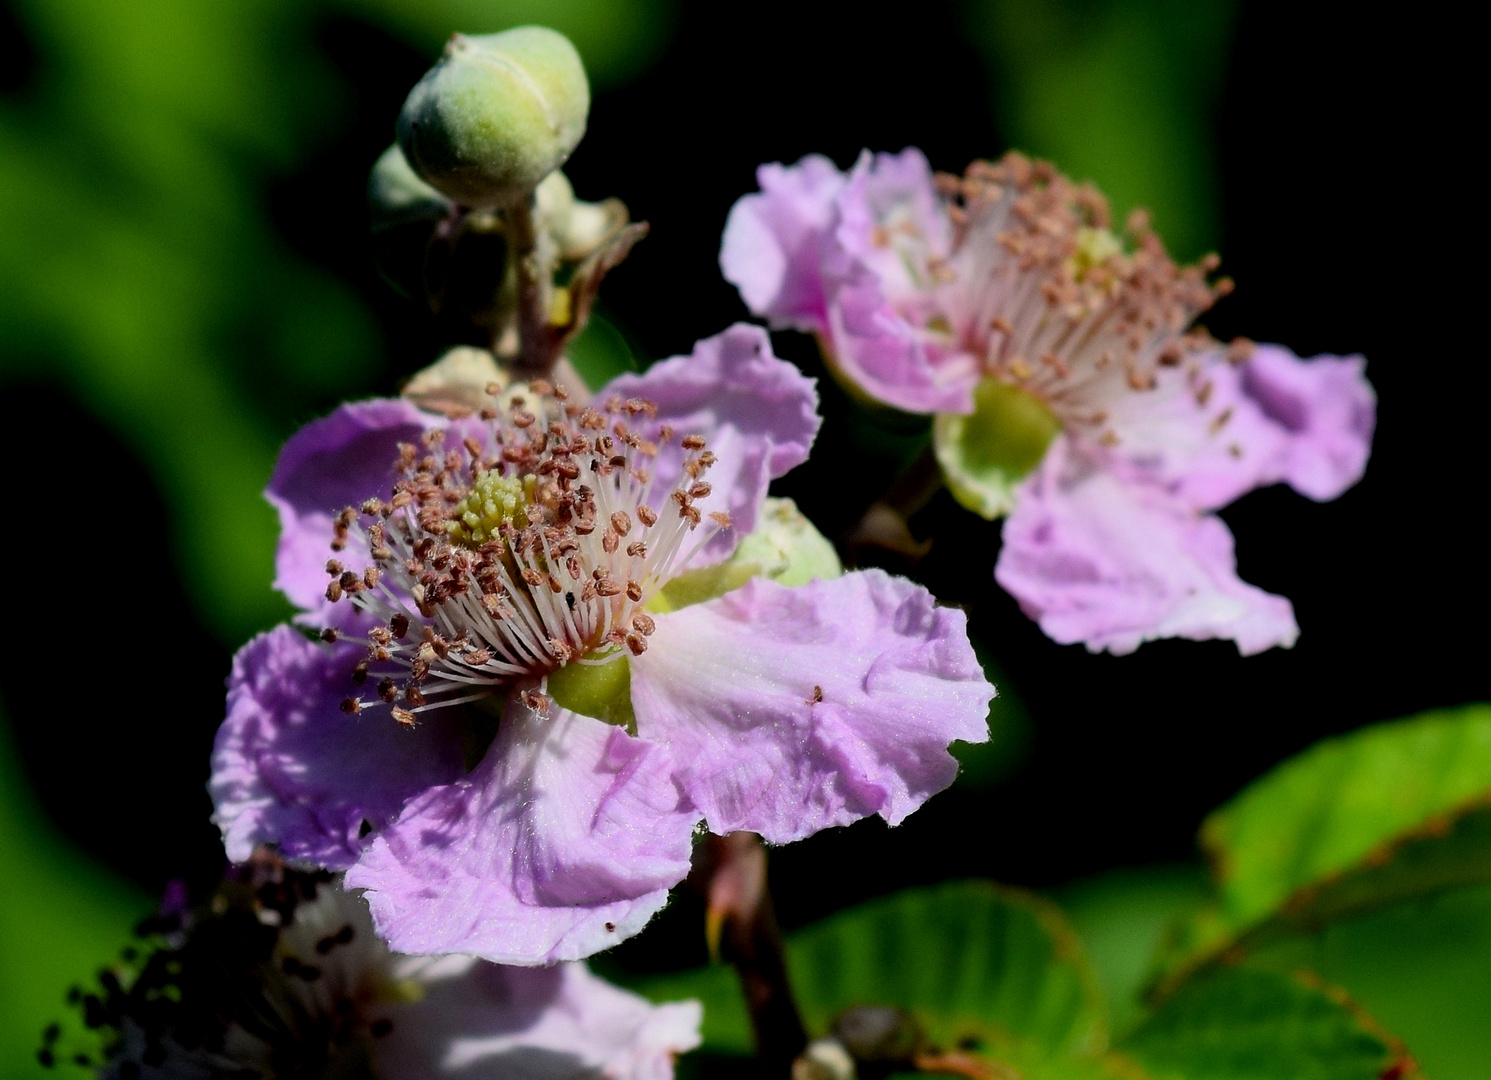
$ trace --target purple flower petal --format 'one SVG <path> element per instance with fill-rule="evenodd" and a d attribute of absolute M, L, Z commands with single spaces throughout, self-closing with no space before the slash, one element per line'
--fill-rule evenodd
<path fill-rule="evenodd" d="M 1360 479 L 1365 469 L 1375 425 L 1375 393 L 1364 377 L 1365 358 L 1318 356 L 1306 362 L 1279 345 L 1258 345 L 1241 371 L 1241 393 L 1271 423 L 1285 433 L 1278 461 L 1278 476 L 1297 491 L 1319 502 L 1336 498 Z"/>
<path fill-rule="evenodd" d="M 1293 644 L 1299 633 L 1289 600 L 1261 591 L 1237 579 L 1232 537 L 1221 519 L 1195 511 L 1157 483 L 1123 478 L 1072 452 L 1066 437 L 1057 437 L 1040 468 L 1018 488 L 1014 509 L 1005 522 L 1003 548 L 994 574 L 1050 638 L 1062 643 L 1084 642 L 1091 651 L 1131 652 L 1143 641 L 1164 637 L 1231 638 L 1244 655 Z"/>
<path fill-rule="evenodd" d="M 681 477 L 679 438 L 691 434 L 703 435 L 719 460 L 706 475 L 714 494 L 696 502 L 702 512 L 725 511 L 732 520 L 732 528 L 716 535 L 701 552 L 700 561 L 714 562 L 729 556 L 739 538 L 753 530 L 770 481 L 805 461 L 820 424 L 815 383 L 792 365 L 773 356 L 768 335 L 762 328 L 741 322 L 697 344 L 692 354 L 661 361 L 640 375 L 622 375 L 597 394 L 643 398 L 659 406 L 656 421 L 645 426 L 654 434 L 660 425 L 671 425 L 677 434 L 661 451 L 654 468 L 653 492 L 666 494 Z"/>
<path fill-rule="evenodd" d="M 862 152 L 846 183 L 835 199 L 839 219 L 834 235 L 842 251 L 874 276 L 887 300 L 897 305 L 923 303 L 925 295 L 935 287 L 929 265 L 946 259 L 952 250 L 952 223 L 940 197 L 930 165 L 921 151 L 911 146 L 899 154 Z"/>
<path fill-rule="evenodd" d="M 587 956 L 637 933 L 666 902 L 667 890 L 688 872 L 691 832 L 699 817 L 683 803 L 672 781 L 673 764 L 667 751 L 601 722 L 553 707 L 546 717 L 532 712 L 515 696 L 509 699 L 497 738 L 473 774 L 412 799 L 398 822 L 383 831 L 346 878 L 348 888 L 364 888 L 380 933 L 394 950 L 411 953 L 466 952 L 502 963 L 541 964 Z"/>
<path fill-rule="evenodd" d="M 894 825 L 953 780 L 958 766 L 946 749 L 952 740 L 987 740 L 987 707 L 993 695 L 968 642 L 963 613 L 938 607 L 925 588 L 873 569 L 790 588 L 759 578 L 720 598 L 660 616 L 646 652 L 632 660 L 632 698 L 641 735 L 669 746 L 681 785 L 716 833 L 747 828 L 779 844 L 877 813 Z"/>
<path fill-rule="evenodd" d="M 583 1077 L 605 1077 L 609 1080 L 671 1080 L 674 1056 L 700 1045 L 701 1005 L 694 1001 L 654 1005 L 593 975 L 582 963 L 569 963 L 547 968 L 498 966 L 451 955 L 428 964 L 415 977 L 425 993 L 420 1000 L 388 1009 L 392 1030 L 373 1045 L 378 1074 L 386 1080 L 418 1080 L 450 1073 L 468 1080 L 579 1080 Z"/>
<path fill-rule="evenodd" d="M 387 498 L 394 481 L 398 443 L 414 441 L 437 419 L 398 399 L 377 399 L 342 405 L 330 415 L 306 424 L 284 445 L 264 495 L 280 514 L 281 534 L 276 557 L 276 586 L 301 610 L 319 613 L 329 606 L 324 594 L 328 580 L 324 567 L 332 553 L 333 519 L 340 510 L 374 496 Z M 366 562 L 368 552 L 349 550 L 345 561 L 349 564 Z"/>
<path fill-rule="evenodd" d="M 878 281 L 864 277 L 832 287 L 828 318 L 829 361 L 848 384 L 882 403 L 913 413 L 953 412 L 965 414 L 973 412 L 973 390 L 980 376 L 977 357 L 935 340 L 935 336 L 917 329 L 901 312 L 886 302 Z"/>
<path fill-rule="evenodd" d="M 1259 345 L 1243 365 L 1230 364 L 1220 350 L 1206 356 L 1196 371 L 1166 371 L 1154 392 L 1127 395 L 1113 410 L 1112 421 L 1121 438 L 1119 453 L 1169 487 L 1194 508 L 1209 509 L 1221 507 L 1254 488 L 1282 481 L 1314 500 L 1325 501 L 1337 497 L 1361 478 L 1368 458 L 1375 421 L 1375 394 L 1363 375 L 1364 358 L 1322 356 L 1303 361 L 1281 346 Z"/>
<path fill-rule="evenodd" d="M 765 164 L 756 171 L 761 192 L 739 198 L 728 215 L 719 259 L 724 277 L 739 288 L 750 311 L 777 324 L 811 332 L 823 329 L 824 311 L 823 263 L 830 245 L 835 221 L 834 198 L 845 184 L 845 176 L 825 157 L 811 154 L 792 166 Z"/>
<path fill-rule="evenodd" d="M 366 648 L 349 644 L 324 647 L 283 625 L 250 641 L 235 657 L 228 690 L 227 717 L 216 735 L 209 788 L 216 808 L 213 820 L 222 828 L 228 858 L 244 862 L 257 844 L 276 843 L 287 857 L 335 869 L 350 866 L 362 852 L 365 824 L 375 830 L 394 820 L 408 797 L 434 784 L 448 782 L 461 774 L 460 741 L 447 724 L 434 717 L 412 730 L 402 728 L 385 711 L 346 715 L 339 704 L 356 689 L 350 674 Z"/>

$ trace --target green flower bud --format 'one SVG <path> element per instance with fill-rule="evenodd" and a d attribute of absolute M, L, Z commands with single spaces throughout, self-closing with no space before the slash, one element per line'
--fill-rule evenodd
<path fill-rule="evenodd" d="M 564 163 L 584 134 L 589 105 L 589 88 L 580 57 L 566 37 L 547 28 L 531 26 L 480 36 L 453 35 L 442 58 L 411 91 L 398 118 L 398 142 L 415 171 L 433 186 L 463 205 L 474 207 L 509 205 L 526 198 L 543 178 Z"/>
<path fill-rule="evenodd" d="M 383 153 L 373 167 L 368 184 L 369 217 L 375 263 L 380 273 L 391 286 L 404 296 L 421 296 L 425 290 L 429 241 L 440 221 L 448 215 L 453 206 L 450 200 L 422 180 L 409 165 L 396 143 Z"/>
<path fill-rule="evenodd" d="M 371 228 L 375 235 L 406 224 L 438 221 L 446 216 L 452 207 L 451 201 L 419 177 L 409 165 L 398 145 L 394 144 L 383 153 L 374 165 L 369 178 L 368 197 Z"/>

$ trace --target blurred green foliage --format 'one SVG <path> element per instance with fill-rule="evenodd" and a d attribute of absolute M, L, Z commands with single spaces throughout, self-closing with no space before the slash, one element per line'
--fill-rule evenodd
<path fill-rule="evenodd" d="M 968 0 L 968 20 L 973 39 L 989 61 L 996 116 L 1008 145 L 1054 161 L 1071 177 L 1095 181 L 1111 199 L 1119 220 L 1132 208 L 1147 207 L 1173 255 L 1192 260 L 1219 244 L 1220 201 L 1212 121 L 1224 78 L 1235 13 L 1234 2 L 1192 3 L 1182 0 Z"/>
<path fill-rule="evenodd" d="M 24 779 L 16 768 L 4 715 L 0 715 L 0 850 L 0 864 L 6 868 L 0 883 L 0 1077 L 49 1076 L 35 1058 L 42 1030 L 49 1022 L 74 1020 L 64 1002 L 69 985 L 91 983 L 96 970 L 109 963 L 130 940 L 131 927 L 152 910 L 154 903 L 71 849 L 56 834 L 30 796 Z"/>

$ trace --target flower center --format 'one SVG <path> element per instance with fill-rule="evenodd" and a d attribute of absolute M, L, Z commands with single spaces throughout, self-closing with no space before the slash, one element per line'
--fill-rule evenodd
<path fill-rule="evenodd" d="M 712 493 L 703 476 L 716 459 L 703 438 L 654 424 L 655 406 L 645 401 L 612 399 L 599 408 L 574 404 L 563 390 L 537 382 L 503 411 L 492 405 L 475 420 L 428 432 L 423 448 L 401 444 L 392 496 L 343 510 L 337 519 L 333 549 L 343 552 L 357 539 L 372 559 L 359 573 L 335 558 L 328 562 L 330 600 L 348 602 L 374 624 L 365 634 L 369 652 L 352 677 L 376 692 L 347 698 L 344 711 L 385 703 L 401 723 L 413 724 L 417 713 L 518 687 L 532 708 L 548 709 L 548 678 L 570 665 L 603 666 L 643 653 L 656 624 L 643 607 L 705 541 L 730 523 L 725 514 L 703 514 L 695 504 Z M 562 694 L 579 707 L 620 678 L 586 679 L 575 676 L 561 678 Z M 659 471 L 677 476 L 664 491 L 655 481 Z M 610 722 L 626 723 L 625 710 L 611 709 Z"/>
<path fill-rule="evenodd" d="M 948 263 L 954 279 L 948 293 L 949 318 L 969 350 L 981 357 L 985 373 L 1041 399 L 1065 426 L 1112 443 L 1117 437 L 1108 424 L 1108 408 L 1122 395 L 1155 387 L 1157 367 L 1180 365 L 1187 356 L 1211 344 L 1206 335 L 1185 333 L 1194 318 L 1231 290 L 1231 281 L 1207 282 L 1218 263 L 1214 254 L 1191 266 L 1178 266 L 1167 254 L 1142 212 L 1132 214 L 1124 231 L 1127 246 L 1111 228 L 1107 199 L 1090 186 L 1074 184 L 1049 165 L 1011 154 L 996 163 L 976 162 L 961 179 L 948 179 L 946 188 L 958 201 L 953 217 L 961 223 L 956 250 Z"/>

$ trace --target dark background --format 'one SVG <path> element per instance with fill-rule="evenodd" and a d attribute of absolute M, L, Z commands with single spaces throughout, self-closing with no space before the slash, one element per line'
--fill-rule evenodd
<path fill-rule="evenodd" d="M 1282 487 L 1251 493 L 1222 514 L 1237 536 L 1241 577 L 1293 600 L 1303 633 L 1296 648 L 1241 660 L 1230 643 L 1156 642 L 1120 659 L 1051 644 L 991 581 L 1000 532 L 939 496 L 913 523 L 937 544 L 915 573 L 946 601 L 967 605 L 976 637 L 1007 675 L 1000 683 L 1030 718 L 1022 765 L 1000 785 L 959 785 L 892 831 L 871 820 L 773 853 L 780 913 L 789 927 L 902 885 L 975 874 L 1045 888 L 1121 866 L 1190 859 L 1200 819 L 1249 780 L 1313 741 L 1366 723 L 1487 696 L 1485 532 L 1479 523 L 1486 486 L 1485 213 L 1468 157 L 1485 124 L 1472 116 L 1470 34 L 1416 13 L 1373 21 L 1360 8 L 1242 3 L 1208 118 L 1220 179 L 1218 245 L 1239 289 L 1204 320 L 1215 334 L 1286 343 L 1302 355 L 1364 353 L 1379 397 L 1378 432 L 1365 481 L 1334 503 L 1318 506 Z M 587 138 L 567 169 L 581 196 L 619 195 L 654 231 L 604 287 L 605 310 L 646 356 L 671 356 L 747 313 L 715 263 L 729 205 L 754 185 L 754 165 L 822 151 L 847 167 L 860 150 L 921 146 L 936 167 L 953 171 L 1007 148 L 986 83 L 988 57 L 971 42 L 964 7 L 932 0 L 893 15 L 864 5 L 766 2 L 682 7 L 667 50 L 640 75 L 597 93 Z M 80 476 L 94 477 L 127 504 L 130 527 L 111 529 L 106 555 L 67 516 L 9 529 L 10 606 L 0 688 L 23 767 L 50 818 L 79 846 L 152 891 L 172 875 L 214 873 L 221 857 L 202 784 L 231 653 L 199 619 L 164 543 L 166 505 L 132 450 L 64 389 L 39 378 L 6 383 L 6 411 L 23 433 L 12 450 L 44 441 L 44 467 L 11 487 L 28 508 L 65 500 Z M 383 391 L 436 354 L 443 329 L 387 292 L 370 268 L 361 195 L 367 166 L 388 143 L 397 107 L 430 55 L 345 14 L 318 24 L 316 46 L 343 87 L 341 123 L 255 180 L 285 245 L 348 283 L 377 315 L 388 343 L 388 365 L 351 389 L 306 392 L 297 420 L 331 407 L 341 391 Z M 873 499 L 886 476 L 855 464 L 867 437 L 840 391 L 823 378 L 825 425 L 810 484 L 790 478 L 781 486 L 831 535 Z M 0 5 L 4 94 L 24 97 L 37 60 L 21 25 Z M 696 902 L 683 899 L 648 937 L 673 942 L 652 963 L 698 958 Z M 809 340 L 777 334 L 778 352 L 823 375 Z"/>

